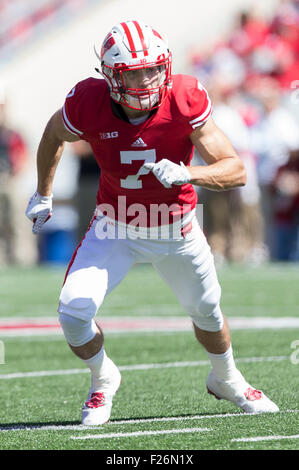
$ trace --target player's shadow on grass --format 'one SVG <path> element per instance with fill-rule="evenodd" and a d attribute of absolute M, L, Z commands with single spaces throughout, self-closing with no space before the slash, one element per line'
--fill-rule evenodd
<path fill-rule="evenodd" d="M 76 420 L 77 421 L 60 421 L 34 422 L 30 422 L 0 423 L 0 431 L 8 431 L 12 430 L 16 431 L 20 431 L 28 429 L 36 430 L 51 427 L 53 427 L 53 430 L 58 427 L 64 428 L 76 426 L 82 426 L 80 421 Z M 211 412 L 209 413 L 187 414 L 174 415 L 170 416 L 137 416 L 126 418 L 113 419 L 104 425 L 98 426 L 93 427 L 96 428 L 101 428 L 107 426 L 108 423 L 113 424 L 124 423 L 134 421 L 138 422 L 139 420 L 146 421 L 169 419 L 171 420 L 172 418 L 177 419 L 192 418 L 196 416 L 200 417 L 208 417 L 216 414 Z M 223 412 L 221 413 L 217 413 L 217 415 L 226 415 L 228 412 Z M 240 415 L 244 414 L 240 412 Z"/>
<path fill-rule="evenodd" d="M 130 421 L 136 421 L 137 422 L 142 420 L 143 422 L 147 420 L 149 421 L 158 420 L 173 420 L 171 419 L 178 420 L 190 419 L 194 418 L 196 421 L 196 416 L 199 419 L 204 419 L 204 416 L 208 418 L 216 415 L 219 416 L 223 415 L 224 416 L 230 413 L 229 411 L 225 412 L 218 412 L 210 412 L 194 413 L 176 415 L 144 416 L 137 416 L 128 418 L 124 418 L 114 419 L 110 420 L 110 423 L 115 424 L 119 422 L 125 423 L 126 422 L 130 423 Z M 234 414 L 245 415 L 237 410 Z"/>

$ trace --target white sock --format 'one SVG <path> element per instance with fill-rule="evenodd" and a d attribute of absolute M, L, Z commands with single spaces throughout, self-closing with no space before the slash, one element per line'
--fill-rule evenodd
<path fill-rule="evenodd" d="M 216 354 L 207 352 L 210 359 L 212 368 L 216 376 L 223 380 L 228 381 L 233 380 L 240 377 L 240 373 L 236 367 L 234 359 L 233 354 L 232 346 L 230 345 L 229 349 L 225 353 L 221 354 Z"/>
<path fill-rule="evenodd" d="M 94 356 L 88 359 L 82 361 L 91 369 L 91 385 L 92 391 L 96 391 L 101 388 L 105 379 L 106 373 L 105 375 L 106 370 L 105 363 L 107 359 L 107 355 L 106 354 L 103 345 L 99 352 Z"/>

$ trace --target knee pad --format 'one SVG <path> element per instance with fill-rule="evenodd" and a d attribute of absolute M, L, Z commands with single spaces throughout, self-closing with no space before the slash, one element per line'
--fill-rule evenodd
<path fill-rule="evenodd" d="M 84 319 L 87 318 L 92 319 L 96 314 L 98 307 L 95 303 L 91 298 L 87 298 L 77 297 L 62 289 L 59 301 L 59 307 L 58 309 L 59 313 L 64 313 L 72 317 L 76 317 Z"/>
<path fill-rule="evenodd" d="M 223 326 L 223 316 L 220 308 L 221 288 L 219 284 L 217 284 L 213 288 L 208 291 L 202 296 L 194 307 L 189 312 L 192 319 L 196 326 L 201 329 L 207 331 L 215 332 L 221 330 Z"/>
<path fill-rule="evenodd" d="M 76 347 L 81 346 L 87 343 L 92 340 L 98 331 L 98 328 L 94 320 L 83 320 L 64 313 L 59 313 L 59 321 L 61 325 L 66 339 L 68 343 L 72 346 Z"/>
<path fill-rule="evenodd" d="M 84 279 L 84 274 L 80 272 L 86 270 L 80 270 L 74 273 L 73 273 L 67 277 L 60 294 L 58 312 L 67 314 L 71 316 L 85 320 L 92 319 L 95 315 L 102 301 L 97 292 L 95 286 L 95 280 L 90 279 L 91 273 Z"/>
<path fill-rule="evenodd" d="M 193 322 L 198 328 L 205 331 L 214 332 L 220 331 L 222 329 L 224 322 L 223 315 L 221 311 L 220 307 L 219 307 L 213 311 L 210 315 L 205 317 L 198 315 L 193 315 L 195 314 L 190 315 Z"/>

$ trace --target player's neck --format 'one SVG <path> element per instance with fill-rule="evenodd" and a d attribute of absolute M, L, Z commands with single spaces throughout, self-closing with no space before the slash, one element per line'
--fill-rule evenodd
<path fill-rule="evenodd" d="M 122 108 L 124 112 L 127 116 L 129 120 L 141 117 L 140 118 L 149 114 L 149 111 L 147 110 L 136 110 L 123 105 L 121 105 Z"/>

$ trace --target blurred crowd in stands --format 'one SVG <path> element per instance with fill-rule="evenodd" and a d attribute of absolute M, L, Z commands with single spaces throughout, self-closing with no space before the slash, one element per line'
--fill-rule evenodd
<path fill-rule="evenodd" d="M 191 51 L 188 73 L 196 76 L 209 93 L 213 104 L 213 119 L 231 140 L 235 149 L 243 160 L 247 170 L 247 183 L 245 187 L 235 190 L 218 192 L 198 188 L 199 202 L 203 204 L 203 228 L 210 244 L 217 264 L 236 262 L 258 264 L 270 261 L 299 261 L 299 0 L 281 0 L 270 18 L 266 20 L 252 11 L 245 11 L 239 15 L 231 31 L 220 41 L 205 48 L 200 45 Z M 0 85 L 0 266 L 7 264 L 26 264 L 31 261 L 62 263 L 68 262 L 75 247 L 85 233 L 93 213 L 100 171 L 86 142 L 81 141 L 67 147 L 58 169 L 54 189 L 55 198 L 53 215 L 38 238 L 36 258 L 25 242 L 25 237 L 32 237 L 30 225 L 24 216 L 25 202 L 17 200 L 18 174 L 24 169 L 28 160 L 25 142 L 18 132 L 7 127 L 5 120 L 6 96 Z M 62 2 L 41 1 L 38 5 L 46 11 L 49 4 L 59 6 Z M 192 164 L 204 164 L 199 155 L 195 154 Z M 9 3 L 5 0 L 0 0 L 0 12 Z M 0 50 L 3 32 L 0 27 Z M 33 2 L 15 2 L 29 5 Z"/>
<path fill-rule="evenodd" d="M 70 20 L 75 15 L 80 13 L 83 7 L 96 2 L 98 0 L 0 0 L 0 58 L 3 60 L 8 60 L 17 48 L 39 38 L 53 27 L 57 27 L 60 23 L 64 23 Z"/>
<path fill-rule="evenodd" d="M 23 171 L 28 159 L 28 155 L 25 142 L 21 135 L 16 131 L 7 126 L 6 121 L 6 94 L 4 88 L 0 85 L 0 266 L 8 264 L 17 264 L 29 254 L 28 251 L 24 256 L 22 248 L 22 229 L 24 223 L 18 221 L 23 215 L 20 202 L 18 198 L 17 182 L 18 176 Z"/>
<path fill-rule="evenodd" d="M 268 260 L 299 261 L 299 0 L 281 0 L 271 18 L 266 21 L 251 11 L 242 12 L 231 31 L 223 40 L 205 49 L 196 47 L 190 55 L 192 72 L 207 89 L 213 102 L 213 118 L 218 126 L 227 134 L 247 168 L 247 184 L 243 189 L 217 193 L 203 190 L 199 190 L 199 199 L 204 205 L 204 228 L 216 259 L 220 264 L 224 261 L 261 263 Z M 197 163 L 201 161 L 197 154 Z"/>

